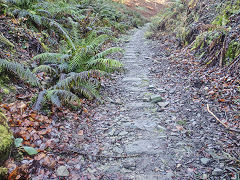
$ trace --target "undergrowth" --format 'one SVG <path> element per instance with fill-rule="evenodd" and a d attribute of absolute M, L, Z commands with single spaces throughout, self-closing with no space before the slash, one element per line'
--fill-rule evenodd
<path fill-rule="evenodd" d="M 240 54 L 240 43 L 238 25 L 237 23 L 240 11 L 240 1 L 223 1 L 218 3 L 218 7 L 215 7 L 216 3 L 210 4 L 206 6 L 205 2 L 197 0 L 185 1 L 176 0 L 170 2 L 167 8 L 163 9 L 158 16 L 154 17 L 153 21 L 150 26 L 150 31 L 145 35 L 149 38 L 156 38 L 160 37 L 162 32 L 169 32 L 176 37 L 176 39 L 181 47 L 188 46 L 198 55 L 201 60 L 201 64 L 209 66 L 214 66 L 216 65 L 220 67 L 227 66 L 237 61 Z M 213 14 L 207 13 L 214 10 Z"/>
<path fill-rule="evenodd" d="M 36 0 L 1 0 L 0 5 L 1 9 L 0 13 L 5 16 L 15 19 L 22 25 L 41 35 L 37 39 L 45 52 L 39 54 L 32 58 L 31 62 L 16 62 L 16 60 L 11 58 L 7 59 L 0 59 L 0 68 L 22 80 L 27 84 L 39 90 L 39 95 L 35 99 L 34 110 L 40 110 L 44 104 L 50 102 L 56 106 L 60 107 L 65 104 L 69 104 L 80 105 L 82 96 L 91 100 L 95 99 L 102 103 L 102 99 L 98 92 L 101 85 L 101 80 L 105 75 L 122 69 L 122 64 L 117 60 L 111 58 L 112 54 L 120 53 L 124 52 L 121 48 L 115 47 L 108 48 L 111 41 L 121 33 L 124 33 L 131 28 L 143 25 L 143 20 L 141 16 L 127 8 L 125 5 L 109 0 L 98 0 L 94 1 L 90 0 L 77 1 L 77 0 L 66 1 L 62 0 L 58 1 Z M 0 34 L 0 43 L 4 45 L 6 49 L 11 47 L 13 50 L 17 43 L 12 42 L 5 37 L 4 34 Z"/>

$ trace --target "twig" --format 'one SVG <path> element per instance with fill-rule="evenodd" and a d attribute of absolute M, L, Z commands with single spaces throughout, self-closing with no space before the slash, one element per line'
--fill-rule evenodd
<path fill-rule="evenodd" d="M 210 109 L 209 104 L 207 104 L 207 111 L 220 123 L 224 126 L 227 130 L 232 131 L 239 133 L 240 133 L 240 130 L 235 129 L 231 128 L 222 122 Z"/>

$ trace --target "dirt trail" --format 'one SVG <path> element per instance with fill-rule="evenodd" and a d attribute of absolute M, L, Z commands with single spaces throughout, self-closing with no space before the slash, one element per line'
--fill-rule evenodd
<path fill-rule="evenodd" d="M 154 54 L 150 48 L 149 43 L 144 37 L 144 33 L 147 27 L 142 29 L 138 29 L 131 38 L 125 48 L 126 52 L 122 60 L 126 68 L 126 72 L 122 77 L 118 77 L 115 84 L 111 86 L 106 86 L 104 90 L 110 93 L 109 102 L 97 108 L 97 112 L 92 120 L 94 125 L 92 135 L 95 139 L 91 143 L 86 145 L 76 144 L 76 151 L 80 152 L 84 151 L 90 154 L 89 168 L 84 171 L 84 174 L 94 174 L 105 179 L 146 179 L 150 180 L 159 179 L 169 179 L 183 177 L 183 172 L 174 173 L 173 171 L 181 166 L 180 162 L 191 154 L 191 145 L 184 141 L 177 132 L 167 130 L 171 124 L 176 125 L 176 112 L 164 112 L 172 104 L 171 99 L 165 99 L 161 100 L 161 97 L 167 97 L 175 93 L 176 87 L 170 87 L 171 83 L 166 81 L 164 86 L 159 85 L 159 81 L 151 70 L 154 66 L 154 62 L 152 58 Z M 162 49 L 162 57 L 170 55 Z M 167 68 L 169 65 L 167 61 L 163 63 L 163 68 Z M 154 101 L 159 101 L 159 104 Z"/>
<path fill-rule="evenodd" d="M 221 179 L 225 172 L 225 164 L 223 160 L 227 158 L 223 152 L 225 145 L 221 138 L 227 137 L 227 133 L 223 132 L 220 126 L 214 123 L 214 118 L 201 106 L 203 105 L 192 98 L 193 94 L 199 89 L 190 83 L 188 70 L 180 67 L 177 62 L 185 58 L 185 55 L 176 57 L 173 52 L 177 49 L 170 36 L 158 42 L 144 39 L 144 34 L 147 29 L 147 25 L 143 28 L 135 31 L 128 42 L 125 46 L 125 54 L 122 60 L 126 68 L 126 72 L 120 75 L 116 75 L 111 82 L 105 82 L 101 93 L 106 95 L 107 102 L 93 110 L 96 113 L 91 117 L 91 121 L 87 120 L 80 122 L 75 122 L 75 127 L 70 128 L 73 137 L 67 150 L 59 151 L 68 155 L 64 157 L 70 159 L 66 165 L 70 172 L 69 179 L 79 179 L 83 178 L 92 179 L 116 180 L 121 179 L 153 180 L 158 179 L 164 180 L 173 179 L 206 179 L 210 177 L 213 179 Z M 83 135 L 79 135 L 78 132 L 83 130 Z"/>

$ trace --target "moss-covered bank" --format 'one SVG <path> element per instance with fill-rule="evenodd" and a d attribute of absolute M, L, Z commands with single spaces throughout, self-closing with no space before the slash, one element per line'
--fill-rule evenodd
<path fill-rule="evenodd" d="M 7 173 L 7 169 L 6 168 L 2 168 L 1 165 L 3 165 L 4 161 L 8 158 L 12 143 L 13 143 L 12 133 L 11 133 L 9 128 L 7 124 L 7 120 L 5 116 L 1 113 L 0 114 L 0 178 L 6 174 Z"/>

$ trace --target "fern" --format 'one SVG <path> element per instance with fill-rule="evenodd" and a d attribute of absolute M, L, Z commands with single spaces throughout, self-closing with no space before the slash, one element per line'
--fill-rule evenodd
<path fill-rule="evenodd" d="M 99 50 L 100 46 L 101 48 L 102 46 L 109 38 L 109 36 L 105 34 L 103 34 L 95 38 L 91 41 L 88 39 L 87 40 L 89 44 L 87 46 L 88 49 L 92 51 L 96 51 Z"/>
<path fill-rule="evenodd" d="M 72 40 L 69 36 L 65 29 L 58 23 L 55 21 L 48 18 L 44 18 L 49 21 L 49 25 L 53 27 L 54 27 L 60 31 L 60 33 L 62 33 L 69 43 L 69 44 L 75 52 L 76 48 Z"/>
<path fill-rule="evenodd" d="M 92 84 L 98 85 L 99 81 L 95 78 L 99 78 L 103 73 L 99 71 L 95 70 L 91 70 L 93 71 L 86 71 L 79 73 L 70 73 L 68 77 L 58 82 L 54 87 L 54 89 L 63 89 L 68 90 L 79 85 L 79 84 L 88 82 L 91 78 L 92 82 Z"/>
<path fill-rule="evenodd" d="M 54 89 L 52 90 L 48 90 L 46 95 L 48 99 L 49 100 L 58 107 L 61 107 L 62 105 L 61 101 L 62 102 L 66 102 L 68 103 L 75 102 L 80 103 L 80 99 L 76 95 L 69 91 L 63 90 Z"/>
<path fill-rule="evenodd" d="M 97 59 L 94 59 L 88 62 L 88 68 L 91 69 L 96 69 L 107 72 L 114 72 L 116 70 L 120 69 L 123 65 L 119 61 L 111 59 L 106 59 L 101 58 Z"/>
<path fill-rule="evenodd" d="M 85 60 L 87 55 L 86 53 L 86 49 L 84 48 L 82 48 L 76 51 L 74 56 L 71 59 L 69 63 L 69 70 L 70 72 L 74 71 L 80 67 L 81 67 L 83 71 L 87 69 L 84 69 L 84 62 L 87 60 Z"/>
<path fill-rule="evenodd" d="M 40 92 L 36 101 L 33 107 L 33 110 L 40 111 L 43 105 L 46 101 L 50 101 L 50 102 L 58 107 L 60 107 L 62 106 L 62 102 L 69 103 L 74 102 L 78 102 L 76 103 L 80 104 L 80 99 L 76 95 L 69 91 L 65 90 L 54 89 L 50 89 L 48 90 L 44 90 Z"/>
<path fill-rule="evenodd" d="M 57 66 L 59 70 L 61 73 L 64 72 L 68 72 L 68 69 L 69 67 L 67 63 L 62 63 Z"/>
<path fill-rule="evenodd" d="M 33 69 L 33 73 L 43 72 L 50 73 L 56 73 L 55 69 L 48 65 L 41 65 Z"/>
<path fill-rule="evenodd" d="M 48 91 L 45 90 L 41 91 L 38 95 L 38 97 L 33 107 L 33 110 L 37 111 L 41 110 L 42 107 L 46 99 L 45 100 L 45 96 L 47 92 Z"/>
<path fill-rule="evenodd" d="M 112 47 L 112 48 L 107 49 L 104 51 L 97 54 L 92 58 L 94 59 L 105 58 L 107 55 L 120 52 L 121 52 L 125 51 L 121 48 L 116 47 Z"/>
<path fill-rule="evenodd" d="M 93 71 L 87 71 L 79 73 L 70 73 L 68 77 L 64 79 L 59 81 L 54 87 L 54 89 L 60 89 L 69 91 L 72 90 L 76 93 L 79 93 L 83 95 L 87 98 L 89 99 L 93 99 L 95 98 L 101 101 L 100 99 L 101 99 L 97 89 L 99 86 L 99 80 L 95 79 L 98 78 L 99 78 L 101 73 L 103 72 L 91 70 Z"/>
<path fill-rule="evenodd" d="M 102 100 L 97 89 L 97 86 L 91 83 L 87 82 L 82 82 L 84 83 L 79 83 L 76 87 L 77 89 L 76 90 L 87 98 L 91 100 L 95 98 L 99 101 L 102 102 Z"/>
<path fill-rule="evenodd" d="M 0 35 L 0 42 L 12 47 L 14 47 L 14 44 L 12 43 L 6 38 L 4 36 L 1 32 Z"/>
<path fill-rule="evenodd" d="M 33 60 L 37 60 L 37 59 L 41 61 L 42 63 L 42 61 L 47 62 L 61 63 L 65 60 L 70 58 L 70 55 L 66 54 L 56 53 L 41 53 L 43 54 L 36 55 L 33 59 Z"/>
<path fill-rule="evenodd" d="M 37 1 L 35 0 L 5 0 L 6 3 L 14 5 L 18 7 L 25 8 L 29 8 L 32 4 L 33 3 Z"/>
<path fill-rule="evenodd" d="M 10 71 L 15 74 L 19 76 L 19 78 L 24 80 L 34 86 L 39 86 L 40 84 L 38 79 L 34 73 L 32 73 L 30 69 L 25 67 L 21 64 L 16 62 L 12 62 L 2 59 L 0 59 L 0 67 L 7 70 L 8 71 Z"/>

